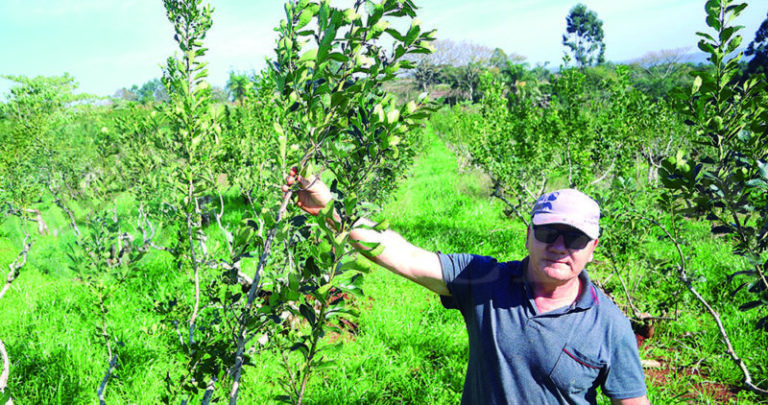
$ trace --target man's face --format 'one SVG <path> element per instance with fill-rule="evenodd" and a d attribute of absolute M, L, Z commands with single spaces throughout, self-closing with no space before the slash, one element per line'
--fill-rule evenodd
<path fill-rule="evenodd" d="M 562 284 L 574 279 L 592 259 L 594 250 L 599 240 L 591 240 L 583 249 L 570 249 L 565 245 L 564 236 L 560 235 L 553 243 L 542 242 L 535 238 L 533 228 L 529 227 L 527 231 L 526 247 L 529 253 L 529 268 L 531 272 L 527 275 L 531 281 L 549 283 Z M 557 224 L 551 224 L 545 226 L 566 232 L 580 232 L 576 229 L 566 225 Z"/>

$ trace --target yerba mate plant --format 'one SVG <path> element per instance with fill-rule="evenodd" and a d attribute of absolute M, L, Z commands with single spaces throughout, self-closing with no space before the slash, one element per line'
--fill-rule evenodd
<path fill-rule="evenodd" d="M 682 151 L 664 161 L 661 173 L 663 182 L 672 194 L 669 202 L 670 210 L 679 215 L 704 217 L 712 223 L 711 232 L 716 235 L 723 235 L 732 245 L 734 254 L 745 258 L 749 266 L 732 273 L 728 281 L 741 280 L 733 295 L 745 288 L 752 298 L 739 306 L 739 310 L 758 312 L 755 328 L 768 331 L 768 316 L 764 312 L 768 305 L 768 257 L 768 150 L 768 105 L 764 92 L 766 84 L 761 74 L 739 80 L 741 52 L 734 54 L 743 39 L 736 33 L 743 27 L 728 25 L 746 9 L 747 4 L 726 0 L 708 0 L 705 6 L 707 24 L 715 33 L 696 33 L 701 38 L 698 44 L 699 49 L 708 54 L 712 69 L 696 72 L 693 86 L 687 94 L 683 94 L 681 109 L 689 124 L 695 131 L 694 145 L 689 153 Z M 765 396 L 768 392 L 753 382 L 746 362 L 737 355 L 717 312 L 696 292 L 690 275 L 681 267 L 681 278 L 716 322 L 726 345 L 726 351 L 744 375 L 744 385 L 750 390 Z"/>

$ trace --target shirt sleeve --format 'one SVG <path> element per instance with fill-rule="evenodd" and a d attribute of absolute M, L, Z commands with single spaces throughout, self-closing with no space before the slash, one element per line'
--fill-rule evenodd
<path fill-rule="evenodd" d="M 625 317 L 620 322 L 612 349 L 610 363 L 603 386 L 603 392 L 612 399 L 624 399 L 640 397 L 646 395 L 646 387 L 644 379 L 644 374 L 636 341 L 629 322 Z"/>
<path fill-rule="evenodd" d="M 443 277 L 451 296 L 441 296 L 441 302 L 446 309 L 458 309 L 463 312 L 472 308 L 476 302 L 489 300 L 494 284 L 499 281 L 501 274 L 501 269 L 495 258 L 466 254 L 438 254 L 442 268 Z"/>

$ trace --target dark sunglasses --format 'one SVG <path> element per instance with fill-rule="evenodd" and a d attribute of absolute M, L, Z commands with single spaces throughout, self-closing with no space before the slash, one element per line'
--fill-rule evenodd
<path fill-rule="evenodd" d="M 561 234 L 563 237 L 565 246 L 569 249 L 577 250 L 582 249 L 592 240 L 589 236 L 579 231 L 566 231 L 546 226 L 541 226 L 533 225 L 534 236 L 538 241 L 549 244 L 554 243 Z"/>

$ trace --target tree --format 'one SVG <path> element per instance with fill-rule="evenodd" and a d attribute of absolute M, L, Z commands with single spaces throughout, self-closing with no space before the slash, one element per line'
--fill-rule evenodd
<path fill-rule="evenodd" d="M 570 10 L 569 14 L 566 18 L 566 34 L 563 35 L 562 40 L 563 45 L 569 48 L 576 62 L 580 67 L 589 66 L 596 62 L 599 64 L 605 61 L 604 53 L 605 53 L 604 33 L 602 28 L 603 22 L 597 16 L 595 12 L 587 9 L 585 5 L 578 4 Z"/>
<path fill-rule="evenodd" d="M 515 53 L 510 54 L 506 54 L 501 48 L 495 48 L 492 52 L 491 56 L 488 60 L 489 67 L 494 67 L 503 70 L 509 66 L 507 65 L 513 64 L 517 65 L 521 64 L 525 61 L 526 57 Z"/>
<path fill-rule="evenodd" d="M 417 85 L 422 92 L 426 92 L 431 86 L 439 83 L 439 72 L 438 68 L 427 60 L 422 60 L 414 70 L 413 77 Z"/>
<path fill-rule="evenodd" d="M 418 63 L 425 61 L 437 66 L 443 66 L 447 65 L 456 66 L 462 66 L 472 62 L 484 62 L 489 60 L 493 54 L 493 50 L 485 46 L 464 41 L 460 42 L 456 42 L 451 40 L 435 40 L 430 44 L 434 50 L 432 54 L 424 54 L 410 55 L 408 59 Z"/>
<path fill-rule="evenodd" d="M 764 99 L 765 83 L 758 75 L 748 78 L 742 83 L 738 83 L 739 64 L 742 56 L 740 52 L 733 56 L 742 39 L 738 32 L 743 27 L 727 25 L 747 8 L 747 3 L 736 3 L 732 0 L 710 0 L 706 3 L 707 25 L 712 28 L 713 34 L 699 32 L 698 48 L 707 53 L 713 69 L 696 71 L 693 84 L 688 93 L 682 93 L 681 113 L 687 124 L 693 127 L 696 136 L 692 139 L 693 150 L 687 155 L 682 151 L 664 161 L 661 172 L 663 185 L 672 192 L 668 200 L 669 210 L 678 215 L 705 217 L 711 224 L 711 233 L 730 243 L 734 254 L 745 258 L 749 266 L 739 268 L 728 276 L 728 281 L 740 280 L 743 284 L 730 294 L 736 298 L 736 292 L 743 288 L 752 295 L 747 303 L 742 301 L 738 309 L 742 311 L 768 307 L 768 262 L 765 258 L 768 249 L 768 175 L 768 133 L 766 126 L 768 115 Z M 718 325 L 725 350 L 744 376 L 743 383 L 751 391 L 768 397 L 768 391 L 760 387 L 761 381 L 753 382 L 746 360 L 737 354 L 721 321 L 721 316 L 694 288 L 695 277 L 691 280 L 682 263 L 679 268 L 680 279 L 706 309 Z M 768 331 L 768 316 L 759 310 L 752 312 L 757 319 L 754 327 Z M 727 300 L 731 306 L 739 303 L 734 300 Z M 685 260 L 681 251 L 681 263 Z"/>
<path fill-rule="evenodd" d="M 686 62 L 687 48 L 679 48 L 675 49 L 667 49 L 656 52 L 647 53 L 632 63 L 633 73 L 633 84 L 640 90 L 656 99 L 667 99 L 674 88 L 688 87 L 693 83 L 689 73 L 692 68 L 691 64 Z"/>
<path fill-rule="evenodd" d="M 134 84 L 129 91 L 135 95 L 137 101 L 143 104 L 146 104 L 153 101 L 158 102 L 165 102 L 169 100 L 168 94 L 163 84 L 159 78 L 155 78 L 146 82 L 140 87 Z"/>
<path fill-rule="evenodd" d="M 226 88 L 229 92 L 232 100 L 240 104 L 242 104 L 244 98 L 252 92 L 253 88 L 253 84 L 247 75 L 234 72 L 230 72 L 229 78 L 226 85 Z"/>
<path fill-rule="evenodd" d="M 752 56 L 752 59 L 748 63 L 746 72 L 749 74 L 763 73 L 768 79 L 768 13 L 765 19 L 760 26 L 755 35 L 755 39 L 750 43 L 745 53 L 746 56 Z"/>

